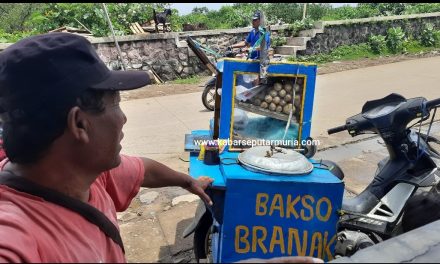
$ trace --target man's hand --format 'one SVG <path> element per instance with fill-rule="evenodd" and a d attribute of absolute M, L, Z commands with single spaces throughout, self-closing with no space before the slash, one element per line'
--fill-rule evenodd
<path fill-rule="evenodd" d="M 212 206 L 212 202 L 210 198 L 205 192 L 204 190 L 214 181 L 213 179 L 206 176 L 202 176 L 197 179 L 198 180 L 193 179 L 189 187 L 185 189 L 192 193 L 197 195 L 205 202 L 209 205 Z"/>
<path fill-rule="evenodd" d="M 155 188 L 173 186 L 179 186 L 187 190 L 192 193 L 197 195 L 205 202 L 210 205 L 212 205 L 212 202 L 210 198 L 204 191 L 213 181 L 213 179 L 205 176 L 200 177 L 196 180 L 187 174 L 173 170 L 165 165 L 156 161 L 152 160 L 148 158 L 142 157 L 144 164 L 145 169 L 144 180 L 141 186 L 149 188 Z"/>

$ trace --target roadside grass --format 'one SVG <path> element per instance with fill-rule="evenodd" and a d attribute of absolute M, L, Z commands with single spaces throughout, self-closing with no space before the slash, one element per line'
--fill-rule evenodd
<path fill-rule="evenodd" d="M 422 45 L 419 41 L 412 40 L 405 44 L 406 51 L 409 53 L 430 52 L 429 51 L 440 49 L 438 48 L 440 47 L 434 47 L 436 46 L 430 47 L 426 47 Z"/>
<path fill-rule="evenodd" d="M 304 62 L 315 63 L 319 65 L 325 63 L 336 61 L 358 60 L 359 59 L 369 58 L 372 59 L 385 56 L 394 56 L 402 54 L 413 54 L 423 52 L 427 52 L 439 49 L 439 47 L 426 47 L 422 45 L 419 41 L 415 40 L 410 40 L 404 44 L 406 51 L 402 53 L 398 54 L 393 54 L 387 49 L 379 54 L 374 53 L 371 49 L 369 45 L 365 43 L 353 45 L 346 45 L 338 47 L 333 50 L 329 53 L 325 53 L 306 56 L 299 56 L 295 59 L 293 56 L 288 58 L 288 61 L 299 62 Z"/>
<path fill-rule="evenodd" d="M 177 79 L 171 82 L 173 84 L 199 84 L 201 82 L 201 78 L 199 76 L 195 75 L 187 78 Z"/>

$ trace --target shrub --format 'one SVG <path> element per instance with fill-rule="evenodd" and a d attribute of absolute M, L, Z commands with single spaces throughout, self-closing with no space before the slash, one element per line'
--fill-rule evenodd
<path fill-rule="evenodd" d="M 271 46 L 273 47 L 282 46 L 286 44 L 287 42 L 286 37 L 276 36 L 271 39 Z"/>
<path fill-rule="evenodd" d="M 406 42 L 405 35 L 404 31 L 399 27 L 395 27 L 397 28 L 392 27 L 394 28 L 389 28 L 387 31 L 386 44 L 390 52 L 394 53 L 398 53 L 406 51 L 405 50 L 404 43 Z"/>
<path fill-rule="evenodd" d="M 386 48 L 386 43 L 385 36 L 379 35 L 373 35 L 369 37 L 368 43 L 370 48 L 372 52 L 376 54 L 380 54 L 384 52 Z"/>
<path fill-rule="evenodd" d="M 342 7 L 332 9 L 327 15 L 323 17 L 323 20 L 333 20 L 350 19 L 357 18 L 356 9 L 357 8 L 347 5 L 343 5 L 345 6 L 340 6 Z"/>
<path fill-rule="evenodd" d="M 407 4 L 401 3 L 360 3 L 359 6 L 366 6 L 371 8 L 375 10 L 378 10 L 380 15 L 388 16 L 395 15 L 401 15 L 405 10 L 405 8 Z"/>
<path fill-rule="evenodd" d="M 440 3 L 410 3 L 412 4 L 407 4 L 405 9 L 404 14 L 413 14 L 424 13 L 439 12 L 440 10 Z"/>
<path fill-rule="evenodd" d="M 356 9 L 356 18 L 365 18 L 379 16 L 381 15 L 379 10 L 376 8 L 366 5 L 359 3 Z"/>
<path fill-rule="evenodd" d="M 439 36 L 440 36 L 440 32 L 439 31 L 434 29 L 434 25 L 430 23 L 426 23 L 421 33 L 420 37 L 420 41 L 422 45 L 427 47 L 436 46 L 438 45 L 440 41 Z"/>
<path fill-rule="evenodd" d="M 314 20 L 321 20 L 323 16 L 325 16 L 329 11 L 332 7 L 330 4 L 326 3 L 309 3 L 307 4 L 306 13 L 307 17 L 309 17 Z"/>
<path fill-rule="evenodd" d="M 350 59 L 358 57 L 361 58 L 361 57 L 365 57 L 370 51 L 369 45 L 365 43 L 361 43 L 359 44 L 347 45 L 343 45 L 338 47 L 333 50 L 332 50 L 331 54 L 334 58 L 335 59 Z"/>
<path fill-rule="evenodd" d="M 304 19 L 306 20 L 301 21 L 299 20 L 294 22 L 290 24 L 286 30 L 287 31 L 289 32 L 291 36 L 297 36 L 300 31 L 314 28 L 314 24 L 312 20 L 309 18 Z"/>
<path fill-rule="evenodd" d="M 292 57 L 288 58 L 288 61 L 308 62 L 312 62 L 320 64 L 337 60 L 357 59 L 360 58 L 369 57 L 370 50 L 368 45 L 364 43 L 360 44 L 340 46 L 336 48 L 329 53 L 320 53 L 312 55 L 304 56 L 299 56 L 296 58 Z"/>
<path fill-rule="evenodd" d="M 301 29 L 302 31 L 303 26 L 302 22 L 298 20 L 299 21 L 294 21 L 293 23 L 289 24 L 289 25 L 286 30 L 288 32 L 285 32 L 291 35 L 294 36 L 298 34 Z"/>
<path fill-rule="evenodd" d="M 14 43 L 24 38 L 37 34 L 36 32 L 30 32 L 32 31 L 25 32 L 7 33 L 0 29 L 0 43 Z"/>
<path fill-rule="evenodd" d="M 440 30 L 436 30 L 434 33 L 435 45 L 436 47 L 440 46 Z"/>
<path fill-rule="evenodd" d="M 278 19 L 282 19 L 285 23 L 289 23 L 289 24 L 299 20 L 302 18 L 302 4 L 294 3 L 269 3 L 268 2 L 266 11 L 267 17 L 270 20 L 276 21 Z"/>
<path fill-rule="evenodd" d="M 322 19 L 325 20 L 336 20 L 353 19 L 371 17 L 377 16 L 380 14 L 378 9 L 370 6 L 366 5 L 359 4 L 357 7 L 353 7 L 348 5 L 346 5 L 336 8 L 331 9 Z"/>

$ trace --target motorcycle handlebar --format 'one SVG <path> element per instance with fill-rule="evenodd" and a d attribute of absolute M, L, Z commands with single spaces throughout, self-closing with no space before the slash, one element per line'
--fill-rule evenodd
<path fill-rule="evenodd" d="M 343 131 L 347 129 L 347 126 L 345 125 L 341 125 L 343 126 L 339 126 L 334 128 L 328 129 L 328 135 L 336 133 Z"/>
<path fill-rule="evenodd" d="M 429 111 L 432 108 L 440 106 L 440 98 L 439 98 L 437 99 L 436 99 L 429 101 L 426 102 L 426 107 Z"/>
<path fill-rule="evenodd" d="M 360 113 L 357 115 L 350 118 L 350 123 L 348 120 L 346 125 L 344 125 L 332 128 L 327 130 L 328 135 L 329 135 L 343 131 L 347 130 L 348 129 L 347 124 L 348 124 L 358 131 L 370 130 L 371 123 L 369 126 L 369 122 L 362 117 Z M 439 107 L 440 107 L 440 98 L 438 98 L 430 101 L 425 101 L 425 108 L 428 112 L 429 111 L 434 108 Z M 357 133 L 352 133 L 355 134 Z"/>

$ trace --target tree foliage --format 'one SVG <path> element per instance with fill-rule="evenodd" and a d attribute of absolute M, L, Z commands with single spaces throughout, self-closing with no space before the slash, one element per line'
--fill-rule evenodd
<path fill-rule="evenodd" d="M 80 28 L 84 25 L 87 28 L 96 36 L 106 36 L 110 34 L 109 26 L 107 22 L 102 4 L 94 3 L 47 3 L 39 10 L 32 14 L 29 24 L 33 26 L 38 32 L 46 32 L 64 26 L 68 26 Z M 130 34 L 130 24 L 136 22 L 142 23 L 153 19 L 153 8 L 160 10 L 170 5 L 163 3 L 156 4 L 136 3 L 109 3 L 106 4 L 111 21 L 116 35 Z"/>
<path fill-rule="evenodd" d="M 103 11 L 102 4 L 94 3 L 0 3 L 0 41 L 14 41 L 28 35 L 42 33 L 64 26 L 68 26 L 80 28 L 84 26 L 92 32 L 94 36 L 110 36 L 110 30 Z M 298 23 L 302 20 L 304 3 L 236 3 L 231 6 L 226 5 L 217 10 L 210 10 L 205 7 L 195 7 L 190 14 L 181 16 L 176 8 L 172 10 L 171 21 L 172 31 L 182 31 L 182 24 L 203 24 L 209 29 L 223 29 L 250 26 L 252 14 L 257 10 L 264 11 L 267 24 L 273 24 L 280 21 L 290 24 Z M 347 5 L 336 8 L 327 3 L 308 3 L 307 8 L 307 19 L 311 21 L 349 19 L 379 16 L 436 12 L 440 11 L 440 3 L 360 3 L 355 7 Z M 153 19 L 153 7 L 158 11 L 171 7 L 169 3 L 107 3 L 110 19 L 117 35 L 131 34 L 129 25 L 134 22 L 143 23 Z"/>
<path fill-rule="evenodd" d="M 192 13 L 198 13 L 205 14 L 209 12 L 209 9 L 206 7 L 195 7 L 194 9 L 193 7 Z"/>
<path fill-rule="evenodd" d="M 386 16 L 393 15 L 400 15 L 404 13 L 406 6 L 409 4 L 399 3 L 361 3 L 360 2 L 359 7 L 367 7 L 371 9 L 372 10 L 377 10 L 381 16 L 382 15 Z"/>
<path fill-rule="evenodd" d="M 38 11 L 43 5 L 39 3 L 0 3 L 0 28 L 3 32 L 8 33 L 13 33 L 19 31 L 27 31 L 31 30 L 26 26 L 26 23 L 32 15 L 33 13 Z"/>

